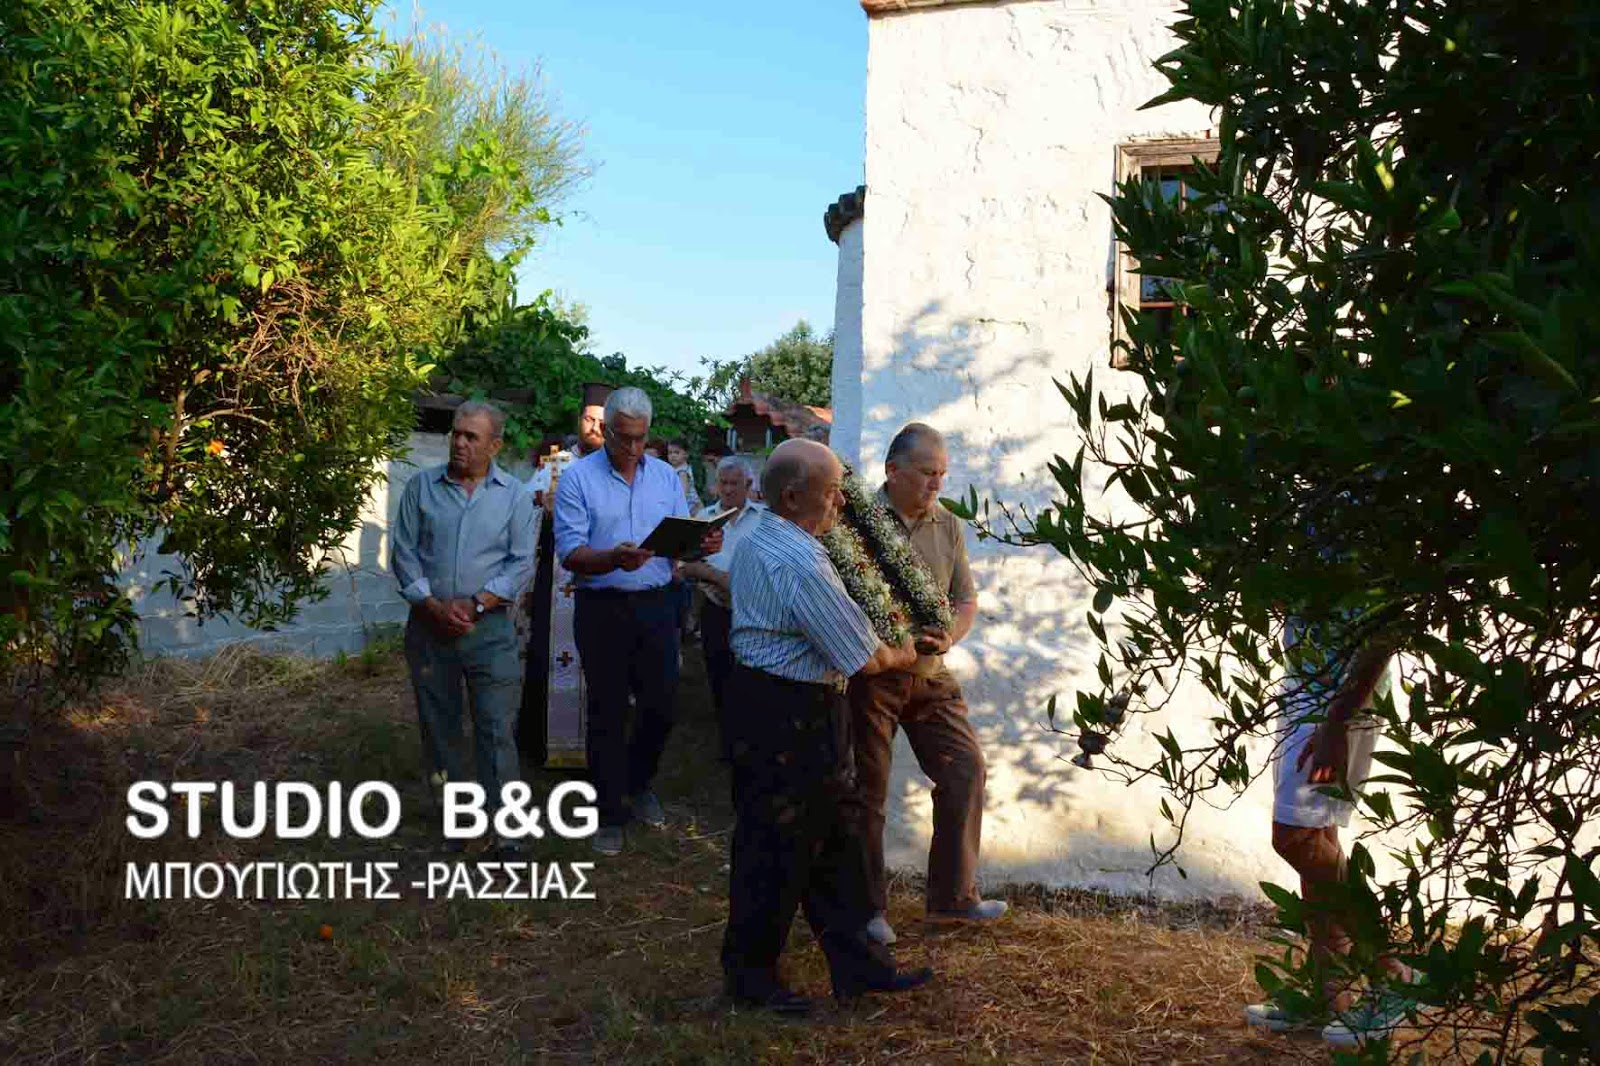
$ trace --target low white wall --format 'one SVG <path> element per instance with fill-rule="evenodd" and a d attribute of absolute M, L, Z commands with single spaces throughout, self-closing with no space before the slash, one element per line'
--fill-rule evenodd
<path fill-rule="evenodd" d="M 155 589 L 164 571 L 176 568 L 176 558 L 155 553 L 152 542 L 123 572 L 120 583 L 130 591 L 139 614 L 141 651 L 147 655 L 213 653 L 226 644 L 244 641 L 283 651 L 319 656 L 359 650 L 375 627 L 404 624 L 408 609 L 389 570 L 390 531 L 404 484 L 419 468 L 447 461 L 449 444 L 444 434 L 411 434 L 406 458 L 388 464 L 388 477 L 376 485 L 363 510 L 359 527 L 348 536 L 327 572 L 328 598 L 303 606 L 296 621 L 275 631 L 255 630 L 227 617 L 200 622 L 166 591 Z"/>

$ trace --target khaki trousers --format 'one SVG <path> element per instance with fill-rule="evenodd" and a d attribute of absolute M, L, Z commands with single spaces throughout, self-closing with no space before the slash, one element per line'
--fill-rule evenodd
<path fill-rule="evenodd" d="M 858 789 L 862 807 L 862 832 L 866 849 L 869 893 L 878 912 L 886 909 L 887 881 L 884 866 L 883 835 L 894 738 L 897 728 L 903 728 L 921 769 L 933 783 L 933 831 L 927 870 L 927 908 L 930 913 L 962 911 L 979 901 L 975 877 L 980 848 L 986 773 L 985 761 L 958 684 L 943 670 L 931 677 L 898 671 L 851 679 L 849 690 Z"/>

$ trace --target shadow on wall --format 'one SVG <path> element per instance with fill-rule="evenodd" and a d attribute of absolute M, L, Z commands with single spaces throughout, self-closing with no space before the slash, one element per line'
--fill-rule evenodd
<path fill-rule="evenodd" d="M 1235 862 L 1219 826 L 1241 824 L 1214 820 L 1196 828 L 1182 856 L 1187 880 L 1169 868 L 1150 880 L 1151 835 L 1164 839 L 1159 790 L 1147 781 L 1136 788 L 1070 764 L 1077 739 L 1050 731 L 1044 707 L 1053 694 L 1059 702 L 1058 724 L 1069 730 L 1077 685 L 1099 688 L 1094 669 L 1100 648 L 1084 620 L 1093 592 L 1067 560 L 1048 548 L 1020 549 L 969 536 L 968 544 L 981 602 L 973 633 L 948 655 L 948 664 L 961 684 L 990 769 L 983 864 L 992 881 L 1070 884 L 1119 892 L 1212 897 L 1253 892 L 1257 880 L 1277 873 L 1259 861 Z M 894 433 L 907 421 L 924 421 L 943 432 L 951 460 L 945 495 L 958 497 L 975 487 L 979 496 L 1037 508 L 1049 504 L 1055 484 L 1047 466 L 1057 451 L 1075 452 L 1078 429 L 1052 379 L 1083 368 L 1051 351 L 1033 323 L 948 315 L 939 301 L 929 301 L 894 335 L 892 364 L 863 366 L 862 475 L 871 486 L 882 482 L 882 457 Z M 890 866 L 921 871 L 931 830 L 931 788 L 903 739 L 896 745 L 885 846 Z M 1131 757 L 1153 742 L 1142 719 L 1119 741 Z"/>

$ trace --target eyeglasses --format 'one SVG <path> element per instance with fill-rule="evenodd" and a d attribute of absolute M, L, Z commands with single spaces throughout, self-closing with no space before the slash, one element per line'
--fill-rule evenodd
<path fill-rule="evenodd" d="M 623 447 L 633 449 L 643 447 L 648 437 L 648 432 L 639 434 L 620 434 L 608 425 L 604 427 L 603 431 L 606 437 Z"/>

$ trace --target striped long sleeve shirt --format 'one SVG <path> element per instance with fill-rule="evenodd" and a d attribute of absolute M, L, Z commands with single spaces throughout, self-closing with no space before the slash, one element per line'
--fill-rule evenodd
<path fill-rule="evenodd" d="M 734 555 L 730 570 L 733 615 L 730 644 L 739 664 L 799 682 L 838 683 L 859 671 L 874 654 L 880 641 L 862 610 L 851 600 L 821 544 L 805 530 L 765 509 Z"/>

